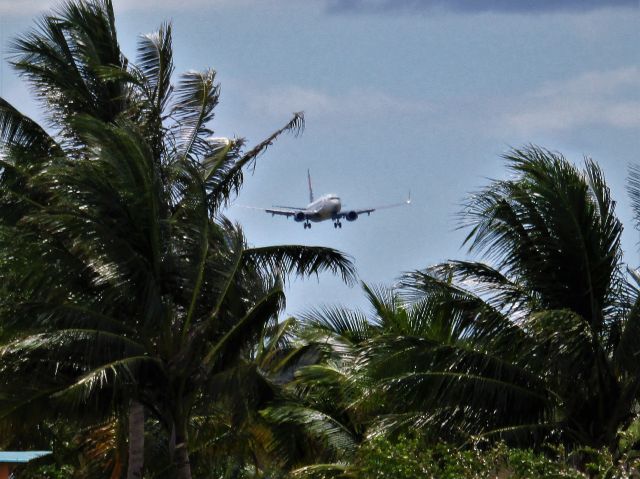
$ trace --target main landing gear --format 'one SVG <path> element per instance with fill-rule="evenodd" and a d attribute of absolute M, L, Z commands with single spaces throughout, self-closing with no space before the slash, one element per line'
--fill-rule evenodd
<path fill-rule="evenodd" d="M 305 229 L 309 228 L 310 229 L 312 225 L 311 224 L 310 222 L 306 221 L 303 226 L 304 226 L 304 230 Z"/>
<path fill-rule="evenodd" d="M 334 224 L 334 228 L 342 228 L 342 223 L 339 221 L 335 221 Z"/>

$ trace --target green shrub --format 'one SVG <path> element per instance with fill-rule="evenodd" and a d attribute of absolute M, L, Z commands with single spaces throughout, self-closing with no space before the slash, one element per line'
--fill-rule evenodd
<path fill-rule="evenodd" d="M 589 477 L 566 463 L 563 457 L 550 458 L 531 450 L 511 449 L 502 443 L 485 450 L 477 447 L 461 449 L 445 444 L 427 446 L 418 439 L 402 436 L 395 440 L 377 438 L 362 445 L 354 462 L 349 469 L 348 476 L 360 479 L 385 479 L 392 478 L 415 479 L 484 479 L 492 477 L 515 479 L 545 478 L 556 479 L 583 479 Z"/>

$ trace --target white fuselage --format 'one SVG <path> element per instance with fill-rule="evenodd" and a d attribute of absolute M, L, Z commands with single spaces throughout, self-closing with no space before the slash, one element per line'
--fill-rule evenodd
<path fill-rule="evenodd" d="M 334 194 L 328 194 L 319 198 L 308 205 L 304 211 L 309 221 L 318 222 L 332 218 L 341 211 L 341 205 L 340 198 Z"/>

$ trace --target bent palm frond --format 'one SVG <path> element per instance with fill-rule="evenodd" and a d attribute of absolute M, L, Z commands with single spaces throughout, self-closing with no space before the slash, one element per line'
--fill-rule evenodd
<path fill-rule="evenodd" d="M 317 275 L 325 271 L 340 275 L 347 284 L 351 284 L 355 281 L 356 275 L 353 263 L 346 255 L 332 248 L 297 245 L 279 245 L 275 246 L 248 248 L 244 250 L 244 257 L 247 262 L 258 270 L 276 272 L 284 276 L 294 275 L 301 276 Z"/>

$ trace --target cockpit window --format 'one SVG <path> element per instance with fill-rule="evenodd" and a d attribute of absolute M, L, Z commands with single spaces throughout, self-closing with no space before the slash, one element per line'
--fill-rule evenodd
<path fill-rule="evenodd" d="M 329 199 L 332 200 L 339 200 L 341 199 L 337 196 L 330 196 Z"/>

